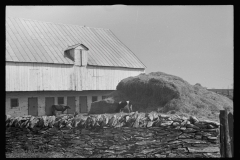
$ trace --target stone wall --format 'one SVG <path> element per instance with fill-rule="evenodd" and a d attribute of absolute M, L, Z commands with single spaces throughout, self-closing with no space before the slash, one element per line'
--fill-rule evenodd
<path fill-rule="evenodd" d="M 130 114 L 102 115 L 94 115 L 86 117 L 80 116 L 75 117 L 66 115 L 63 115 L 61 118 L 57 117 L 52 125 L 62 130 L 65 128 L 70 131 L 65 136 L 70 138 L 63 143 L 70 144 L 67 150 L 73 150 L 77 149 L 82 151 L 80 157 L 142 157 L 146 158 L 151 157 L 159 158 L 172 157 L 193 158 L 200 157 L 220 157 L 219 132 L 219 124 L 220 123 L 206 120 L 199 120 L 195 117 L 183 117 L 176 115 L 168 116 L 170 115 L 164 115 L 153 112 L 148 114 L 135 112 Z M 61 142 L 51 143 L 56 144 L 55 148 L 60 147 L 56 145 L 60 143 Z M 29 127 L 34 129 L 34 126 L 30 124 Z M 50 126 L 44 122 L 45 127 Z M 48 131 L 44 131 L 44 134 L 48 134 Z M 47 137 L 54 141 L 49 135 Z M 19 126 L 14 122 L 13 122 L 15 126 Z M 34 125 L 39 128 L 39 124 Z M 51 136 L 61 135 L 56 133 L 57 134 Z"/>

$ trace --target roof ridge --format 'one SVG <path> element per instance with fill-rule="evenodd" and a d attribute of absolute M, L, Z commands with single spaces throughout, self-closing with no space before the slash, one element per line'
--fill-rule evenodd
<path fill-rule="evenodd" d="M 53 22 L 50 22 L 38 20 L 25 18 L 18 17 L 6 16 L 6 18 L 20 19 L 24 20 L 28 20 L 40 22 L 48 23 L 55 24 L 66 25 L 79 26 L 77 27 L 87 28 L 100 29 L 109 30 L 111 29 L 101 28 L 91 27 L 87 26 L 83 26 L 75 24 L 60 23 L 56 22 L 57 23 Z"/>

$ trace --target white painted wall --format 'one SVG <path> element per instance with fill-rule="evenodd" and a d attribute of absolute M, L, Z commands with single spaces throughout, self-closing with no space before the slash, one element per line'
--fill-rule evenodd
<path fill-rule="evenodd" d="M 119 67 L 108 67 L 92 66 L 82 67 L 74 65 L 51 64 L 33 63 L 24 63 L 6 62 L 6 91 L 71 91 L 94 90 L 115 90 L 118 83 L 123 79 L 132 76 L 136 76 L 140 74 L 140 73 L 144 73 L 144 69 L 121 68 Z"/>

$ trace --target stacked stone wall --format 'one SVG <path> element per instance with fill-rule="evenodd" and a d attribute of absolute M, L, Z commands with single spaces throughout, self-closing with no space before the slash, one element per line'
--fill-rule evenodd
<path fill-rule="evenodd" d="M 11 130 L 15 129 L 22 130 L 29 130 L 32 134 L 27 135 L 35 137 L 33 132 L 37 132 L 43 135 L 49 139 L 48 143 L 51 145 L 55 145 L 55 151 L 59 148 L 58 144 L 63 141 L 65 145 L 70 144 L 65 150 L 68 152 L 76 150 L 76 153 L 81 153 L 80 157 L 128 157 L 141 157 L 145 158 L 152 157 L 157 158 L 180 157 L 185 158 L 208 157 L 220 157 L 219 132 L 219 123 L 207 120 L 198 120 L 195 116 L 185 117 L 174 115 L 164 115 L 153 112 L 148 114 L 135 112 L 130 114 L 102 115 L 78 116 L 74 117 L 71 115 L 63 115 L 59 117 L 44 116 L 40 117 L 20 117 L 23 119 L 13 120 L 9 115 L 6 120 L 8 135 L 14 134 Z M 58 136 L 59 138 L 50 138 L 51 136 Z M 61 134 L 64 138 L 59 137 Z M 17 131 L 19 133 L 25 131 Z M 62 134 L 64 130 L 66 134 Z M 51 131 L 55 129 L 54 133 Z M 18 136 L 25 136 L 22 134 Z"/>

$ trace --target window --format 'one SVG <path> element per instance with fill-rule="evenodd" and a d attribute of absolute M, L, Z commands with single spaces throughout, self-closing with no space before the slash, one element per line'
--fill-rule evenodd
<path fill-rule="evenodd" d="M 18 98 L 12 98 L 11 101 L 11 108 L 16 107 L 20 106 L 19 105 L 18 100 Z"/>
<path fill-rule="evenodd" d="M 58 97 L 58 104 L 64 104 L 64 97 Z"/>
<path fill-rule="evenodd" d="M 92 96 L 92 102 L 93 102 L 97 101 L 97 96 Z"/>
<path fill-rule="evenodd" d="M 102 100 L 106 98 L 106 96 L 102 96 Z"/>

